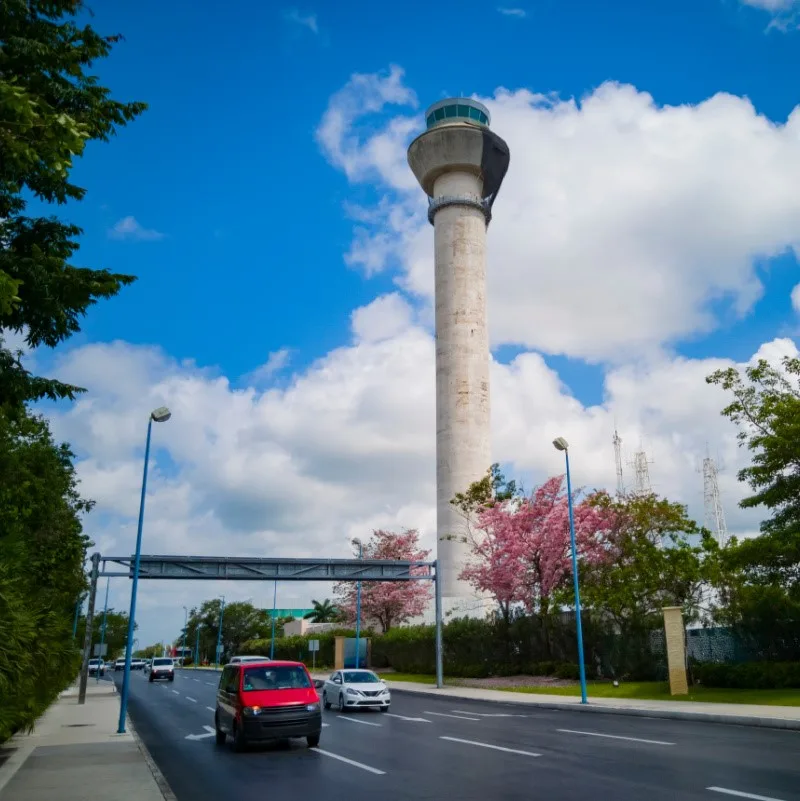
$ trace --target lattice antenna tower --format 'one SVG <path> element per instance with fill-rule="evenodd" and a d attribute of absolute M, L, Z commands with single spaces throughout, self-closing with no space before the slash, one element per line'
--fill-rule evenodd
<path fill-rule="evenodd" d="M 634 484 L 633 493 L 639 495 L 650 495 L 653 491 L 649 473 L 649 466 L 652 462 L 648 461 L 646 453 L 640 444 L 640 450 L 634 453 L 633 458 L 630 464 L 634 471 Z"/>
<path fill-rule="evenodd" d="M 614 447 L 616 472 L 617 490 L 617 495 L 622 497 L 625 493 L 622 460 L 622 452 L 621 447 L 622 441 L 615 427 L 614 435 L 612 439 Z"/>
<path fill-rule="evenodd" d="M 728 531 L 721 499 L 718 480 L 718 470 L 715 460 L 708 454 L 703 461 L 705 525 L 715 536 L 720 547 L 725 547 L 728 541 Z"/>

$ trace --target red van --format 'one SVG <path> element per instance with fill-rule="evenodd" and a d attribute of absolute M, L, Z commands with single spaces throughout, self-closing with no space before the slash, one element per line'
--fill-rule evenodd
<path fill-rule="evenodd" d="M 230 664 L 223 669 L 218 689 L 215 717 L 216 742 L 220 745 L 224 744 L 228 735 L 232 736 L 235 751 L 242 751 L 248 743 L 305 736 L 309 748 L 319 745 L 322 724 L 319 698 L 313 682 L 305 666 L 298 662 L 264 660 L 256 663 Z"/>

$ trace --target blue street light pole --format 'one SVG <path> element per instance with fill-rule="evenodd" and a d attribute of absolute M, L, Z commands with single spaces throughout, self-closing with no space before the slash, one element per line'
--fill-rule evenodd
<path fill-rule="evenodd" d="M 127 637 L 127 643 L 118 728 L 118 734 L 125 734 L 125 727 L 129 689 L 133 636 L 135 628 L 135 615 L 142 541 L 143 520 L 145 505 L 147 478 L 152 426 L 153 422 L 166 422 L 172 415 L 167 407 L 159 407 L 150 414 L 148 422 L 139 515 L 133 573 Z"/>
<path fill-rule="evenodd" d="M 79 598 L 76 603 L 74 616 L 73 627 L 73 632 L 72 637 L 74 641 L 77 636 L 77 631 L 79 616 L 83 601 L 83 593 Z"/>
<path fill-rule="evenodd" d="M 274 659 L 275 638 L 276 630 L 276 613 L 277 591 L 277 579 L 274 583 L 274 595 L 273 600 L 272 621 L 271 640 L 270 659 Z"/>
<path fill-rule="evenodd" d="M 105 595 L 105 599 L 103 617 L 101 628 L 100 653 L 98 654 L 98 658 L 104 658 L 102 652 L 105 639 L 108 605 L 108 601 L 110 578 L 107 578 L 107 583 Z M 99 668 L 96 673 L 96 681 L 99 683 L 100 673 Z"/>
<path fill-rule="evenodd" d="M 580 682 L 581 690 L 581 704 L 587 704 L 587 691 L 584 658 L 579 583 L 576 542 L 574 520 L 568 445 L 564 438 L 560 437 L 553 441 L 553 445 L 559 450 L 565 452 L 570 535 L 576 619 L 577 640 Z"/>
<path fill-rule="evenodd" d="M 355 649 L 356 651 L 356 668 L 360 668 L 360 637 L 361 615 L 361 597 L 362 583 L 359 579 L 357 583 L 356 625 Z M 359 538 L 353 538 L 352 543 L 358 547 L 358 558 L 363 559 L 363 543 Z"/>
<path fill-rule="evenodd" d="M 215 661 L 215 667 L 216 669 L 219 665 L 220 652 L 222 640 L 222 631 L 225 602 L 224 595 L 221 600 L 220 617 L 219 622 L 217 643 Z"/>
<path fill-rule="evenodd" d="M 186 647 L 186 639 L 188 623 L 188 609 L 184 605 L 185 617 L 185 623 L 183 631 L 183 641 L 181 657 L 181 667 L 185 666 L 186 653 L 185 655 Z"/>
<path fill-rule="evenodd" d="M 195 660 L 195 669 L 199 667 L 199 634 L 202 624 L 198 623 L 196 627 L 196 637 Z"/>

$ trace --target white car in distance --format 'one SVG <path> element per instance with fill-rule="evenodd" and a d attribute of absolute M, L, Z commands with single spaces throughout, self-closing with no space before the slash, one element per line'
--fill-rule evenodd
<path fill-rule="evenodd" d="M 228 664 L 234 665 L 239 664 L 256 663 L 262 663 L 271 661 L 268 657 L 253 655 L 243 655 L 241 656 L 236 656 L 232 657 Z"/>
<path fill-rule="evenodd" d="M 346 669 L 333 672 L 323 685 L 322 698 L 324 709 L 330 709 L 332 705 L 337 705 L 342 712 L 360 708 L 376 708 L 385 713 L 390 709 L 391 697 L 390 692 L 386 685 L 374 672 L 362 669 Z"/>

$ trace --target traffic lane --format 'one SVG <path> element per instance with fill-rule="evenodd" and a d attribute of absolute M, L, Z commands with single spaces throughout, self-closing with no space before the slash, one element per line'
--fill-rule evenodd
<path fill-rule="evenodd" d="M 444 747 L 469 750 L 482 749 L 481 753 L 524 756 L 535 748 L 547 756 L 562 756 L 568 763 L 577 753 L 584 762 L 567 768 L 569 774 L 582 770 L 592 787 L 599 783 L 618 794 L 664 791 L 685 794 L 698 792 L 698 776 L 709 776 L 709 785 L 738 786 L 747 790 L 779 790 L 776 774 L 784 770 L 784 763 L 755 775 L 733 769 L 729 754 L 723 753 L 719 772 L 711 771 L 708 757 L 696 757 L 700 769 L 695 771 L 683 756 L 678 770 L 671 764 L 676 760 L 647 752 L 664 737 L 662 731 L 644 733 L 656 738 L 649 743 L 638 742 L 642 725 L 668 724 L 677 735 L 684 736 L 696 727 L 741 736 L 741 730 L 735 727 L 667 721 L 657 721 L 573 712 L 567 713 L 584 728 L 561 732 L 549 725 L 563 723 L 563 713 L 555 712 L 524 717 L 496 718 L 497 714 L 521 714 L 529 710 L 501 706 L 490 702 L 458 704 L 458 708 L 446 709 L 453 699 L 424 698 L 396 693 L 391 717 L 377 713 L 361 712 L 344 716 L 336 712 L 326 713 L 325 720 L 338 728 L 323 735 L 326 742 L 335 741 L 341 755 L 402 774 L 406 769 L 393 758 L 398 751 L 407 754 L 414 752 L 414 743 L 400 743 L 410 735 L 416 740 L 425 736 L 416 731 L 412 736 L 407 726 L 418 716 L 445 732 Z M 586 719 L 607 721 L 624 729 L 606 739 L 593 736 L 585 726 Z M 515 767 L 501 769 L 503 786 L 514 784 Z M 620 760 L 634 760 L 641 770 L 624 769 L 622 776 L 618 775 Z M 762 735 L 786 736 L 794 733 L 754 730 Z M 788 789 L 797 784 L 796 776 L 783 777 Z M 489 759 L 483 769 L 490 774 L 497 762 Z M 690 742 L 688 761 L 692 759 L 697 742 Z M 615 741 L 611 737 L 634 736 L 633 741 Z M 433 755 L 433 774 L 441 757 Z M 566 780 L 556 772 L 557 783 L 563 784 Z M 414 763 L 417 769 L 423 760 L 417 756 Z M 415 701 L 428 708 L 412 708 Z M 589 741 L 579 744 L 573 741 L 575 737 Z M 608 776 L 616 776 L 610 786 Z M 405 777 L 414 787 L 413 777 Z"/>
<path fill-rule="evenodd" d="M 202 733 L 202 715 L 213 721 L 213 714 L 169 693 L 157 692 L 158 685 L 143 682 L 131 683 L 129 713 L 138 734 L 148 749 L 179 801 L 198 801 L 221 798 L 262 799 L 266 788 L 273 792 L 320 794 L 336 799 L 373 799 L 376 789 L 371 782 L 382 777 L 331 757 L 322 743 L 324 753 L 308 749 L 304 742 L 293 740 L 288 747 L 277 744 L 256 746 L 241 754 L 234 754 L 230 748 L 216 746 L 212 736 L 189 740 L 186 733 Z"/>
<path fill-rule="evenodd" d="M 614 759 L 621 755 L 650 764 L 657 771 L 661 765 L 689 765 L 695 776 L 707 778 L 709 786 L 732 780 L 745 785 L 793 792 L 796 798 L 800 780 L 796 756 L 800 747 L 800 732 L 687 721 L 653 719 L 566 710 L 546 710 L 485 702 L 466 703 L 456 700 L 394 693 L 393 707 L 401 703 L 404 713 L 458 726 L 464 737 L 479 729 L 503 744 L 540 749 L 566 757 L 575 752 Z M 512 717 L 497 717 L 498 713 Z"/>

